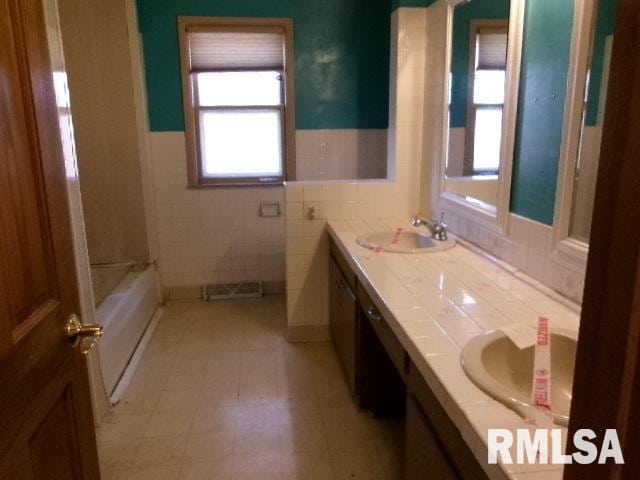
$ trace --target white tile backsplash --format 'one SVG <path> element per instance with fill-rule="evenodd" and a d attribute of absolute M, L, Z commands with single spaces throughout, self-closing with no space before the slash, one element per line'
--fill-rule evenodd
<path fill-rule="evenodd" d="M 510 214 L 507 234 L 502 234 L 488 230 L 479 223 L 452 212 L 447 212 L 447 222 L 451 232 L 477 245 L 497 257 L 511 264 L 519 270 L 536 280 L 561 294 L 576 302 L 581 303 L 584 284 L 584 273 L 576 270 L 570 266 L 563 263 L 553 254 L 552 239 L 552 227 L 514 214 Z"/>

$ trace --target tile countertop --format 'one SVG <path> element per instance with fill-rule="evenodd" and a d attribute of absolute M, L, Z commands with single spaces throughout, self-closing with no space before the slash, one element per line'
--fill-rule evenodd
<path fill-rule="evenodd" d="M 513 431 L 529 427 L 519 415 L 482 392 L 466 376 L 460 364 L 460 349 L 468 340 L 481 333 L 514 323 L 522 323 L 535 326 L 539 315 L 549 317 L 552 326 L 578 331 L 579 322 L 578 306 L 525 278 L 510 266 L 495 260 L 463 242 L 444 252 L 412 254 L 377 253 L 356 244 L 356 238 L 365 233 L 398 229 L 414 229 L 406 219 L 381 220 L 328 221 L 328 230 L 380 311 L 388 320 L 393 330 L 490 478 L 495 479 L 533 480 L 562 479 L 562 466 L 536 464 L 488 465 L 487 460 L 487 428 L 505 428 Z M 566 427 L 562 435 L 566 439 Z"/>

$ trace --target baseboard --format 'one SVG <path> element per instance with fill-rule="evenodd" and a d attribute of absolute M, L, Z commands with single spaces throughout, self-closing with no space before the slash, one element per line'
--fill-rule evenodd
<path fill-rule="evenodd" d="M 281 294 L 285 293 L 286 289 L 286 281 L 264 281 L 263 284 L 263 294 Z"/>
<path fill-rule="evenodd" d="M 292 325 L 287 327 L 287 340 L 292 343 L 299 342 L 310 342 L 327 341 L 331 339 L 329 327 L 328 325 Z"/>
<path fill-rule="evenodd" d="M 197 299 L 202 298 L 202 286 L 169 286 L 164 288 L 164 292 L 166 300 L 174 300 Z M 286 292 L 285 281 L 266 281 L 262 283 L 263 293 L 267 295 L 278 294 L 282 294 Z"/>
<path fill-rule="evenodd" d="M 164 287 L 165 300 L 175 300 L 194 299 L 198 299 L 202 298 L 202 286 L 170 286 L 168 287 Z"/>

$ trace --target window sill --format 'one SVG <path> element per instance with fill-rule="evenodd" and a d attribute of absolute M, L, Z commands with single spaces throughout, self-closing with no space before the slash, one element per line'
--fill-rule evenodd
<path fill-rule="evenodd" d="M 186 188 L 193 189 L 221 188 L 238 187 L 271 187 L 284 186 L 285 180 L 280 180 L 272 182 L 239 181 L 227 180 L 229 181 L 221 181 L 199 182 L 197 183 L 189 182 Z"/>

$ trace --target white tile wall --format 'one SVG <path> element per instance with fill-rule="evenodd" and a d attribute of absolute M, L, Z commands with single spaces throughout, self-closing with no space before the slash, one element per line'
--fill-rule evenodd
<path fill-rule="evenodd" d="M 425 24 L 425 8 L 399 8 L 392 15 L 392 27 L 390 101 L 390 123 L 388 133 L 387 155 L 390 168 L 388 181 L 371 182 L 291 183 L 286 186 L 286 262 L 288 327 L 327 325 L 328 321 L 328 240 L 324 225 L 327 219 L 352 220 L 363 218 L 379 218 L 410 217 L 419 210 L 421 169 L 423 150 L 422 136 L 423 120 L 422 94 L 424 90 Z M 315 219 L 310 219 L 309 213 L 311 206 L 315 211 Z M 316 138 L 310 141 L 317 144 L 320 140 Z"/>
<path fill-rule="evenodd" d="M 387 177 L 387 129 L 324 129 L 322 130 L 296 130 L 296 172 L 298 181 L 314 181 L 356 179 L 383 179 Z"/>
<path fill-rule="evenodd" d="M 285 242 L 284 217 L 274 218 L 260 218 L 258 214 L 260 201 L 277 201 L 284 205 L 284 187 L 255 187 L 187 189 L 185 137 L 183 132 L 150 132 L 149 139 L 153 172 L 159 247 L 159 263 L 163 287 L 195 287 L 207 283 L 253 280 L 280 282 L 284 280 L 284 250 Z"/>
<path fill-rule="evenodd" d="M 552 227 L 511 213 L 506 235 L 491 231 L 474 221 L 453 212 L 447 212 L 447 222 L 452 232 L 473 243 L 497 257 L 507 262 L 534 279 L 576 302 L 581 303 L 584 286 L 584 271 L 563 262 L 553 254 L 554 247 L 552 241 Z"/>

